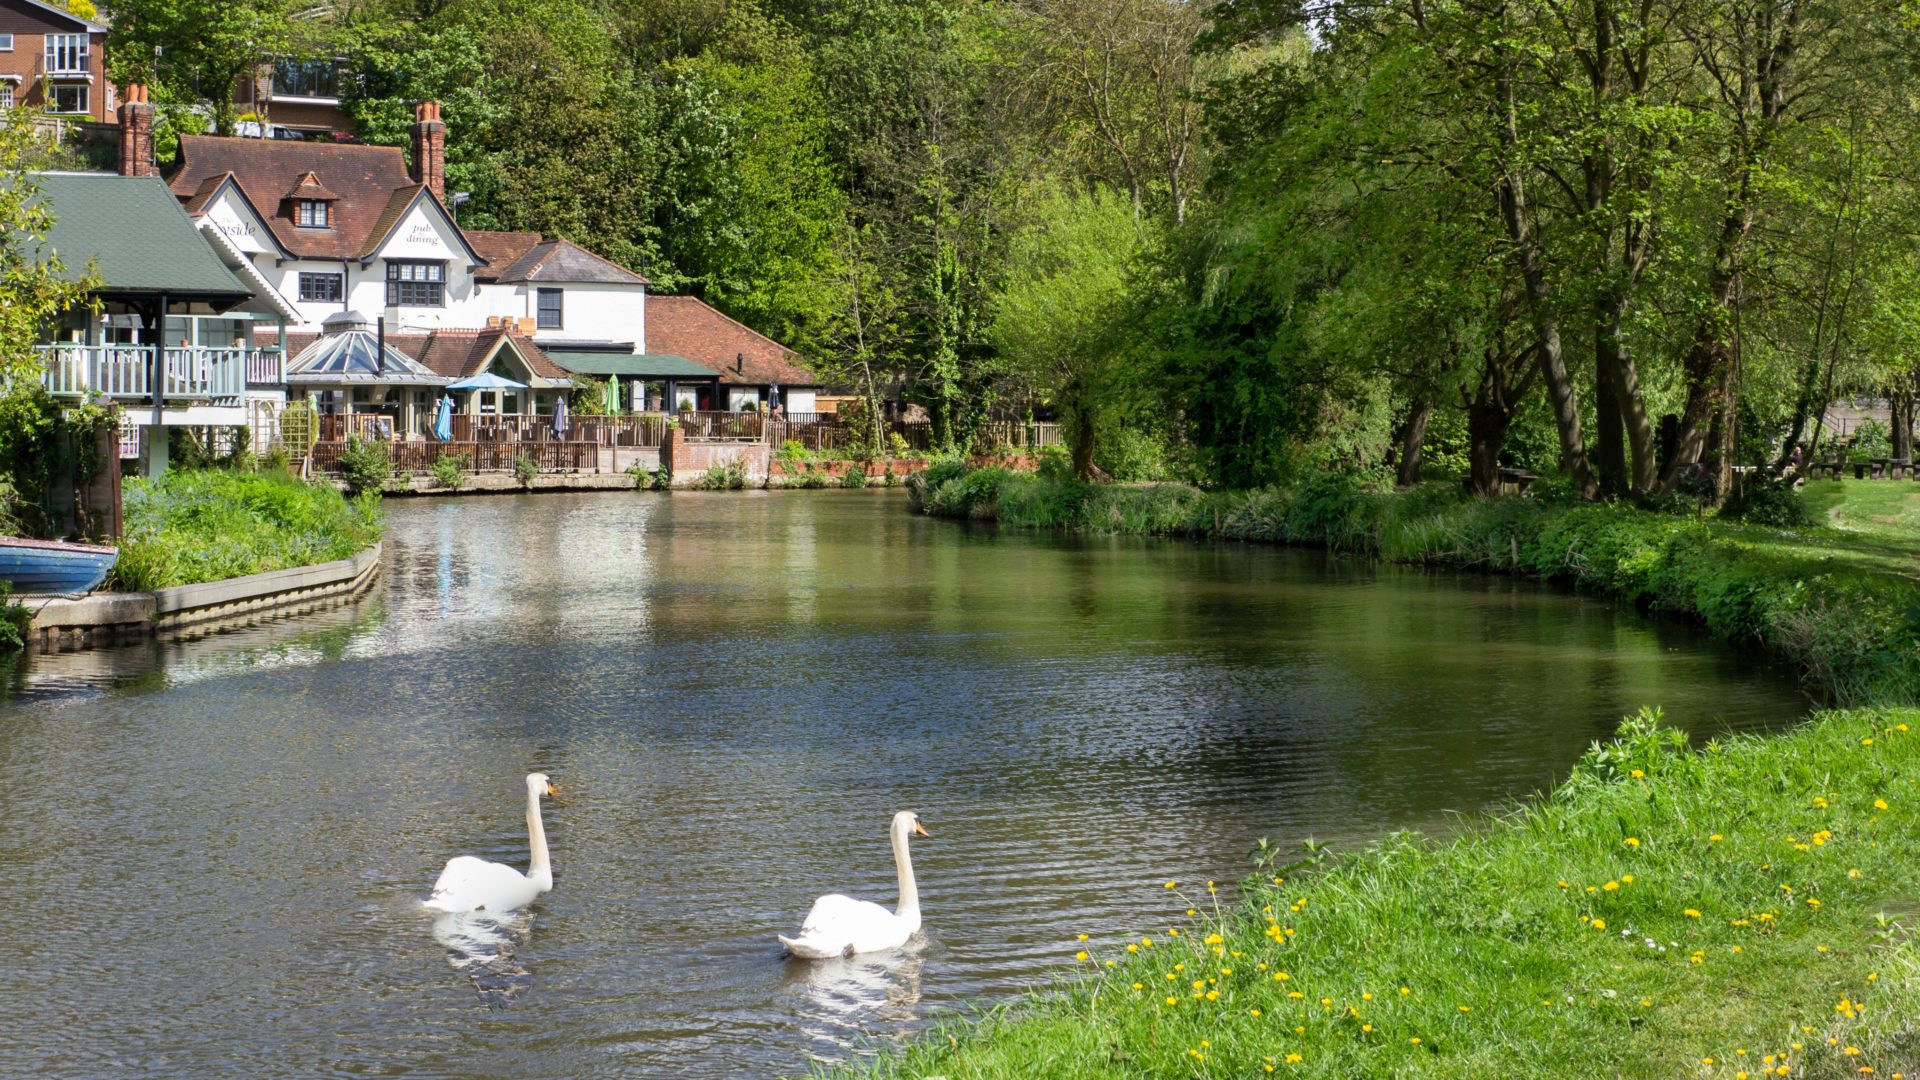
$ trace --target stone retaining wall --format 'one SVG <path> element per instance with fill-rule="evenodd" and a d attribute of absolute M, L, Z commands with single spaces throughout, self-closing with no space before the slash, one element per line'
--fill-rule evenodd
<path fill-rule="evenodd" d="M 198 636 L 233 628 L 267 617 L 281 617 L 345 603 L 366 590 L 378 579 L 382 548 L 377 544 L 349 559 L 143 593 L 97 593 L 77 599 L 24 595 L 15 598 L 34 615 L 27 636 L 30 651 L 60 651 L 130 641 L 156 635 L 170 638 Z"/>

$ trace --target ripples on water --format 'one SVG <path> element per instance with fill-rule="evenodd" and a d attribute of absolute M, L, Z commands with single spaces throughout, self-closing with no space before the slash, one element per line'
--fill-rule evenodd
<path fill-rule="evenodd" d="M 896 1042 L 945 1010 L 1015 994 L 1069 967 L 1078 932 L 1103 942 L 1162 928 L 1184 908 L 1157 885 L 1166 878 L 1237 880 L 1256 838 L 1359 840 L 1396 827 L 1426 827 L 1554 782 L 1585 744 L 1642 703 L 1705 732 L 1783 723 L 1803 708 L 1781 679 L 1685 630 L 1510 581 L 1434 576 L 1283 549 L 1001 534 L 914 518 L 891 493 L 493 497 L 394 503 L 384 587 L 351 608 L 192 643 L 34 658 L 13 676 L 0 717 L 0 903 L 8 912 L 0 1074 L 770 1076 Z M 777 943 L 823 891 L 894 903 L 886 821 L 900 808 L 919 809 L 936 838 L 916 843 L 927 940 L 900 952 L 811 965 L 783 959 Z M 526 864 L 522 775 L 547 769 L 567 792 L 546 810 L 558 881 L 529 918 L 439 921 L 417 905 L 450 854 Z"/>

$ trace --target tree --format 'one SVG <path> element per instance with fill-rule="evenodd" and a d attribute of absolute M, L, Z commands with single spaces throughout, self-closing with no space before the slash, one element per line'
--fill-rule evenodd
<path fill-rule="evenodd" d="M 1029 208 L 1030 220 L 1012 239 L 1008 254 L 1009 272 L 992 297 L 993 322 L 987 336 L 1013 374 L 1031 384 L 1037 395 L 1052 402 L 1060 418 L 1077 476 L 1092 477 L 1096 436 L 1112 400 L 1115 369 L 1123 353 L 1122 321 L 1117 315 L 1127 293 L 1129 274 L 1149 238 L 1128 196 L 1098 188 L 1084 194 L 1056 186 L 1046 191 Z"/>

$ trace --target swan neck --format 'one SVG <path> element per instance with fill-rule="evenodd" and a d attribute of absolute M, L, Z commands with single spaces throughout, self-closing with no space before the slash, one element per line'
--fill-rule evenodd
<path fill-rule="evenodd" d="M 531 855 L 528 878 L 544 878 L 550 888 L 552 874 L 549 851 L 541 811 L 538 792 L 530 788 L 528 794 L 528 803 L 526 815 Z"/>
<path fill-rule="evenodd" d="M 920 920 L 920 909 L 917 887 L 911 862 L 907 829 L 903 827 L 892 831 L 892 847 L 898 875 L 899 899 L 896 915 L 918 927 Z"/>

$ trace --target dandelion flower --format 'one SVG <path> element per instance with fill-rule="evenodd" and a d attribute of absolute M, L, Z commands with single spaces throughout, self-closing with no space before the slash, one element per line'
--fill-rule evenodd
<path fill-rule="evenodd" d="M 1399 988 L 1400 995 L 1407 996 L 1411 994 L 1411 990 L 1410 987 L 1404 985 Z"/>
<path fill-rule="evenodd" d="M 1645 775 L 1644 771 L 1639 769 L 1634 769 L 1630 771 L 1630 776 L 1635 779 L 1643 778 Z"/>
<path fill-rule="evenodd" d="M 1595 929 L 1604 930 L 1606 926 L 1605 920 L 1600 918 L 1593 919 L 1591 924 Z"/>
<path fill-rule="evenodd" d="M 1163 887 L 1168 890 L 1171 890 L 1177 887 L 1177 881 L 1171 880 L 1165 882 Z"/>
<path fill-rule="evenodd" d="M 1626 837 L 1623 842 L 1625 845 L 1637 849 L 1640 845 L 1640 840 L 1635 837 Z"/>
<path fill-rule="evenodd" d="M 1697 919 L 1702 917 L 1700 912 L 1696 909 L 1688 908 L 1684 910 L 1685 917 L 1690 918 Z"/>
<path fill-rule="evenodd" d="M 1710 835 L 1709 840 L 1716 843 L 1721 842 L 1723 838 L 1722 834 L 1715 833 Z"/>
<path fill-rule="evenodd" d="M 1421 1044 L 1422 1040 L 1419 1036 L 1410 1037 L 1409 1043 L 1413 1045 L 1417 1045 Z"/>
<path fill-rule="evenodd" d="M 1076 961 L 1084 962 L 1089 959 L 1089 955 L 1086 951 L 1082 950 L 1076 953 L 1075 956 Z"/>
<path fill-rule="evenodd" d="M 1878 810 L 1884 811 L 1889 809 L 1889 804 L 1883 799 L 1876 799 L 1874 802 L 1874 807 Z"/>
<path fill-rule="evenodd" d="M 1303 1057 L 1298 1053 L 1288 1053 L 1285 1057 L 1286 1064 L 1297 1064 L 1303 1061 Z"/>

